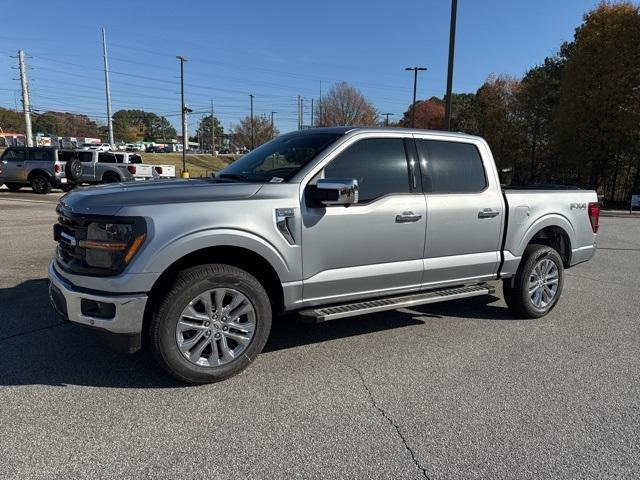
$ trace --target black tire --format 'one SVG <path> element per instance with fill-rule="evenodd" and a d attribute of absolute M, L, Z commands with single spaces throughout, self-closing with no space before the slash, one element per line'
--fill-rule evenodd
<path fill-rule="evenodd" d="M 22 185 L 17 183 L 6 183 L 6 186 L 10 192 L 15 192 L 19 191 L 22 187 Z"/>
<path fill-rule="evenodd" d="M 65 167 L 65 173 L 67 180 L 73 182 L 77 182 L 81 179 L 82 175 L 82 163 L 77 159 L 73 159 L 66 162 Z"/>
<path fill-rule="evenodd" d="M 162 300 L 152 314 L 149 326 L 149 344 L 153 355 L 161 367 L 172 376 L 182 382 L 189 384 L 203 384 L 221 381 L 237 374 L 249 366 L 262 350 L 268 338 L 271 327 L 272 315 L 271 306 L 267 293 L 258 280 L 247 272 L 236 267 L 222 264 L 208 264 L 190 268 L 180 272 L 174 282 L 162 296 Z M 186 306 L 196 297 L 214 288 L 231 288 L 245 296 L 251 304 L 255 312 L 255 329 L 250 342 L 238 357 L 220 366 L 201 366 L 191 362 L 180 352 L 176 339 L 176 327 Z"/>
<path fill-rule="evenodd" d="M 34 193 L 41 194 L 46 194 L 50 192 L 52 187 L 50 181 L 45 175 L 41 174 L 37 174 L 32 177 L 30 181 L 31 187 Z"/>
<path fill-rule="evenodd" d="M 120 182 L 120 179 L 116 176 L 112 174 L 106 174 L 103 178 L 101 183 L 105 184 L 112 183 L 116 183 Z"/>
<path fill-rule="evenodd" d="M 519 317 L 528 318 L 539 318 L 550 312 L 556 305 L 561 295 L 563 286 L 563 276 L 564 272 L 562 259 L 556 250 L 547 246 L 534 244 L 528 246 L 524 253 L 518 269 L 514 278 L 506 279 L 503 282 L 503 289 L 505 301 L 512 312 Z M 557 289 L 551 301 L 543 306 L 536 306 L 529 291 L 529 285 L 533 275 L 535 266 L 544 259 L 552 261 L 557 270 Z"/>

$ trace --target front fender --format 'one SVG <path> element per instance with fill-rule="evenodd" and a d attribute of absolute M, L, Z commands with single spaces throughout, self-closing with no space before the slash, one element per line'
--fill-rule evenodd
<path fill-rule="evenodd" d="M 292 268 L 277 248 L 266 239 L 251 232 L 235 229 L 221 229 L 208 229 L 190 233 L 176 238 L 156 251 L 152 255 L 146 262 L 144 273 L 162 273 L 177 260 L 195 251 L 218 246 L 230 246 L 242 248 L 249 250 L 263 257 L 274 269 L 282 282 L 291 281 Z"/>

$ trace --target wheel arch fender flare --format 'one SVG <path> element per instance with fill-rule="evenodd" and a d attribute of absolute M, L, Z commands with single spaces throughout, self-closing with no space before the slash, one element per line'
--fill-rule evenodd
<path fill-rule="evenodd" d="M 522 256 L 526 248 L 534 237 L 544 229 L 550 227 L 558 228 L 562 230 L 569 242 L 569 254 L 576 242 L 576 238 L 575 231 L 570 221 L 564 216 L 557 214 L 549 214 L 539 218 L 532 224 L 529 227 L 523 236 L 514 253 L 517 256 Z"/>
<path fill-rule="evenodd" d="M 53 178 L 51 174 L 47 171 L 43 169 L 39 168 L 37 168 L 31 171 L 30 171 L 26 179 L 30 182 L 36 175 L 41 175 L 45 177 L 49 180 Z"/>
<path fill-rule="evenodd" d="M 122 182 L 124 180 L 124 176 L 118 171 L 109 169 L 104 172 L 101 177 L 101 181 L 103 181 L 107 178 L 114 177 L 118 179 L 118 181 Z"/>
<path fill-rule="evenodd" d="M 291 269 L 284 257 L 272 244 L 262 237 L 251 232 L 235 229 L 222 228 L 220 229 L 208 229 L 190 233 L 176 238 L 155 251 L 146 263 L 145 272 L 161 274 L 179 260 L 197 251 L 218 247 L 234 247 L 247 250 L 263 258 L 274 270 L 282 283 L 291 273 Z"/>

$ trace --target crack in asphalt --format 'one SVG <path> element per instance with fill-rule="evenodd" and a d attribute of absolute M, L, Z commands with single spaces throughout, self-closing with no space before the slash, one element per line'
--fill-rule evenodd
<path fill-rule="evenodd" d="M 65 324 L 61 322 L 54 325 L 51 325 L 47 326 L 37 329 L 19 333 L 15 334 L 5 337 L 0 338 L 0 343 L 4 342 L 4 341 L 19 337 L 46 330 L 62 326 Z"/>
<path fill-rule="evenodd" d="M 407 442 L 399 427 L 391 417 L 386 412 L 383 408 L 378 405 L 370 389 L 367 384 L 361 371 L 354 367 L 349 365 L 349 367 L 356 372 L 360 379 L 362 384 L 368 395 L 371 403 L 374 408 L 379 411 L 382 416 L 394 427 L 405 448 L 409 453 L 414 464 L 422 473 L 423 477 L 427 480 L 430 480 L 425 468 L 417 460 L 414 452 Z"/>

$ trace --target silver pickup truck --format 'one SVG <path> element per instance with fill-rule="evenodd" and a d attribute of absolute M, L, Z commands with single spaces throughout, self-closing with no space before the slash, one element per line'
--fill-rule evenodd
<path fill-rule="evenodd" d="M 77 184 L 91 184 L 125 182 L 129 181 L 146 180 L 154 178 L 153 165 L 143 164 L 140 155 L 130 153 L 93 150 L 76 151 L 76 156 L 73 161 L 67 160 L 65 167 L 65 173 L 69 180 Z"/>
<path fill-rule="evenodd" d="M 58 249 L 49 266 L 50 296 L 54 307 L 66 320 L 102 331 L 130 351 L 138 349 L 144 337 L 160 365 L 179 380 L 195 384 L 223 380 L 246 368 L 262 350 L 269 335 L 273 315 L 296 310 L 306 321 L 321 322 L 362 314 L 494 293 L 491 281 L 502 280 L 506 303 L 517 317 L 528 318 L 544 316 L 556 305 L 563 289 L 563 270 L 594 257 L 600 210 L 595 192 L 573 189 L 502 189 L 488 144 L 482 138 L 433 131 L 344 127 L 306 130 L 283 135 L 252 151 L 210 179 L 104 185 L 66 194 L 57 207 L 59 219 L 53 230 Z"/>

